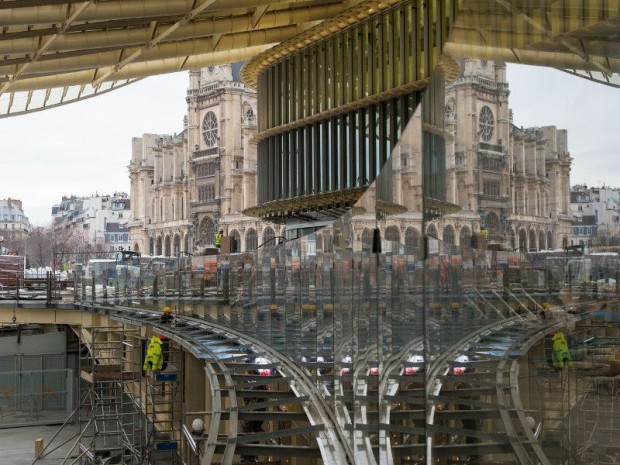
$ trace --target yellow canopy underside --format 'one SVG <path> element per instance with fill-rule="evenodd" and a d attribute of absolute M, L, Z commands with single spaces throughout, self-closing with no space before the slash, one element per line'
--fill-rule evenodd
<path fill-rule="evenodd" d="M 336 0 L 124 0 L 96 1 L 29 0 L 0 2 L 0 116 L 33 111 L 89 97 L 115 88 L 143 77 L 245 60 L 251 60 L 244 72 L 245 81 L 254 85 L 258 72 L 272 62 L 350 26 L 400 2 L 395 0 L 376 1 Z M 457 2 L 459 10 L 443 52 L 449 55 L 523 63 L 580 71 L 582 75 L 605 82 L 615 81 L 620 68 L 620 0 L 597 1 L 559 0 L 555 1 L 507 0 L 462 0 Z"/>

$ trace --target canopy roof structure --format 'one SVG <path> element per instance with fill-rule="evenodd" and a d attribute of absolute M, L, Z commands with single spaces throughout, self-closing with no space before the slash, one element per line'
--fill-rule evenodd
<path fill-rule="evenodd" d="M 251 83 L 263 65 L 339 31 L 383 9 L 406 0 L 285 0 L 14 0 L 1 0 L 0 8 L 0 118 L 56 106 L 99 94 L 148 76 L 255 58 L 245 72 L 246 80 Z M 450 0 L 460 8 L 444 51 L 454 56 L 484 58 L 567 69 L 578 75 L 609 84 L 618 84 L 617 74 L 620 70 L 620 0 L 597 1 L 555 0 Z"/>
<path fill-rule="evenodd" d="M 0 2 L 0 111 L 3 116 L 36 110 L 77 100 L 103 92 L 143 77 L 250 59 L 257 54 L 347 10 L 353 2 L 338 0 L 121 0 L 103 1 L 9 0 Z"/>

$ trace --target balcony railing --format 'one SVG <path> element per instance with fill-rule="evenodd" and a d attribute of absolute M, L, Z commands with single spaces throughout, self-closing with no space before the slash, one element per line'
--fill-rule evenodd
<path fill-rule="evenodd" d="M 477 145 L 477 149 L 480 151 L 484 151 L 498 153 L 498 154 L 507 155 L 507 148 L 501 145 L 497 145 L 484 142 L 479 142 Z"/>
<path fill-rule="evenodd" d="M 221 197 L 217 197 L 210 199 L 194 200 L 190 201 L 190 206 L 193 207 L 212 205 L 218 205 L 221 201 Z"/>
<path fill-rule="evenodd" d="M 214 148 L 210 148 L 203 150 L 198 151 L 194 151 L 192 155 L 192 159 L 195 159 L 203 157 L 211 156 L 215 156 L 219 155 L 219 148 L 215 147 Z"/>

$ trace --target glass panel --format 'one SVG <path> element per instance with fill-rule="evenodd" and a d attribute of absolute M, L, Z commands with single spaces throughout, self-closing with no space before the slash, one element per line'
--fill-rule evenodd
<path fill-rule="evenodd" d="M 326 55 L 325 44 L 321 43 L 316 50 L 316 96 L 317 100 L 315 108 L 315 112 L 321 112 L 326 109 L 327 97 L 327 90 L 329 87 L 327 72 L 325 65 Z"/>
<path fill-rule="evenodd" d="M 363 94 L 363 85 L 364 73 L 362 72 L 364 55 L 364 46 L 363 33 L 359 27 L 358 29 L 352 31 L 352 35 L 353 53 L 354 57 L 353 62 L 353 74 L 352 78 L 353 82 L 353 86 L 352 99 L 355 100 L 362 98 Z"/>
<path fill-rule="evenodd" d="M 310 111 L 309 109 L 310 91 L 311 87 L 310 80 L 310 62 L 309 58 L 310 52 L 301 52 L 301 58 L 302 68 L 301 75 L 299 81 L 301 84 L 300 88 L 300 92 L 302 96 L 301 101 L 301 111 L 303 117 L 307 117 Z"/>
<path fill-rule="evenodd" d="M 353 82 L 354 80 L 353 69 L 355 57 L 354 58 L 353 37 L 354 34 L 350 29 L 343 38 L 342 44 L 343 48 L 343 79 L 342 77 L 343 85 L 342 89 L 343 95 L 343 103 L 350 103 L 353 99 Z"/>
<path fill-rule="evenodd" d="M 290 142 L 290 132 L 286 132 L 280 136 L 282 141 L 282 165 L 281 188 L 281 198 L 288 198 L 290 195 L 291 158 L 292 156 Z"/>
<path fill-rule="evenodd" d="M 335 89 L 334 75 L 336 64 L 332 61 L 334 57 L 334 42 L 330 40 L 325 42 L 325 45 L 321 49 L 323 53 L 322 55 L 323 61 L 323 67 L 321 76 L 323 77 L 324 87 L 323 89 L 324 95 L 323 101 L 325 102 L 324 106 L 322 110 L 333 108 Z"/>
<path fill-rule="evenodd" d="M 372 93 L 374 78 L 373 73 L 375 72 L 372 67 L 374 56 L 374 32 L 370 23 L 365 23 L 362 27 L 363 33 L 362 37 L 363 41 L 362 71 L 364 75 L 363 80 L 362 97 L 367 97 Z"/>
<path fill-rule="evenodd" d="M 286 237 L 301 238 L 278 245 L 274 240 L 284 229 L 266 224 L 246 232 L 246 246 L 253 254 L 202 256 L 202 302 L 190 306 L 191 313 L 261 339 L 298 365 L 341 427 L 351 452 L 350 463 L 408 464 L 419 463 L 616 463 L 617 348 L 620 344 L 616 303 L 619 287 L 617 189 L 577 186 L 569 192 L 572 159 L 567 131 L 553 126 L 554 120 L 522 128 L 518 113 L 512 114 L 506 64 L 481 58 L 445 61 L 446 77 L 438 71 L 424 92 L 398 96 L 316 122 L 297 132 L 273 135 L 261 141 L 259 158 L 260 198 L 264 201 L 297 194 L 319 194 L 353 185 L 369 187 L 350 210 L 332 222 L 286 223 Z M 402 6 L 406 15 L 373 19 L 352 33 L 352 96 L 358 98 L 399 80 L 410 84 L 431 68 L 448 25 L 438 15 L 456 3 L 412 2 Z M 535 18 L 559 31 L 578 26 L 581 41 L 612 23 L 590 25 L 591 18 L 606 17 L 611 12 L 569 7 L 573 19 L 559 20 L 536 1 L 535 13 L 524 7 L 519 15 L 494 23 L 503 6 L 476 16 L 475 24 L 455 25 L 454 34 L 469 37 L 463 51 L 511 57 L 481 44 L 521 46 L 525 36 L 534 35 L 541 50 L 523 49 L 519 57 L 559 59 L 553 41 L 531 24 Z M 133 302 L 131 292 L 148 292 L 161 302 L 181 296 L 177 271 L 169 272 L 165 261 L 134 282 L 129 267 L 92 271 L 75 279 L 75 298 L 93 302 L 109 291 L 115 302 Z M 329 47 L 300 74 L 306 104 L 325 110 L 342 58 Z M 150 248 L 160 254 L 170 248 L 169 234 L 150 238 Z M 261 89 L 277 91 L 278 73 L 269 69 L 260 83 Z M 265 98 L 276 119 L 280 93 Z M 281 418 L 284 408 L 275 400 L 268 413 Z M 597 138 L 588 133 L 587 150 L 592 151 Z M 514 26 L 515 37 L 497 35 Z M 498 40 L 484 42 L 480 31 Z M 584 241 L 583 247 L 569 247 L 571 241 Z M 613 172 L 614 164 L 606 160 L 605 171 Z M 562 114 L 593 114 L 573 109 Z M 527 75 L 528 93 L 535 81 Z"/>
<path fill-rule="evenodd" d="M 347 58 L 343 55 L 344 49 L 344 43 L 346 43 L 346 36 L 339 35 L 336 39 L 333 49 L 334 49 L 333 64 L 334 62 L 334 79 L 333 83 L 334 87 L 334 106 L 340 106 L 343 102 L 344 86 L 346 85 L 344 81 L 344 69 Z"/>
<path fill-rule="evenodd" d="M 308 88 L 307 111 L 305 115 L 306 117 L 315 113 L 319 104 L 317 94 L 317 88 L 318 87 L 317 78 L 321 75 L 317 73 L 317 58 L 316 60 L 317 53 L 316 49 L 311 49 L 308 53 Z"/>

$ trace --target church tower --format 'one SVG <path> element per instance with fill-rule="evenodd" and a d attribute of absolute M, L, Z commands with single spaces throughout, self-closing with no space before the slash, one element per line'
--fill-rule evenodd
<path fill-rule="evenodd" d="M 474 227 L 488 230 L 491 239 L 502 241 L 506 230 L 506 220 L 509 213 L 510 171 L 510 158 L 508 148 L 510 128 L 510 114 L 508 104 L 509 89 L 506 80 L 506 64 L 497 62 L 461 59 L 461 76 L 454 82 L 447 86 L 445 110 L 446 128 L 454 134 L 454 141 L 448 151 L 448 199 L 462 208 L 462 215 L 472 214 L 479 219 L 479 225 Z"/>

